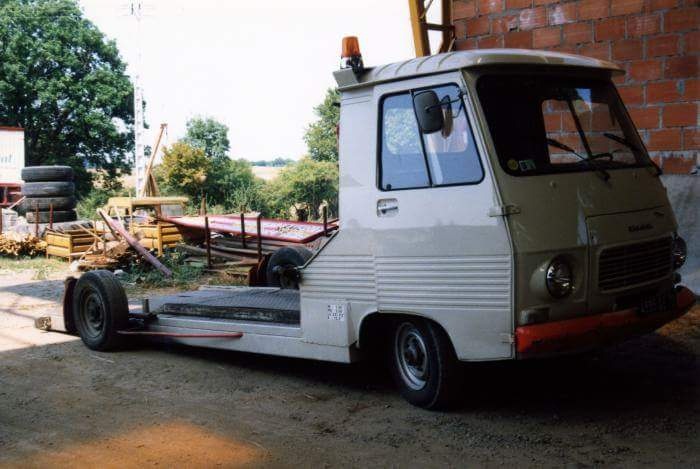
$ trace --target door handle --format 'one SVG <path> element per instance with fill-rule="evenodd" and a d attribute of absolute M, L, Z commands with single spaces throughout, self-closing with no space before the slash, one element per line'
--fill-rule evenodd
<path fill-rule="evenodd" d="M 397 199 L 380 199 L 377 203 L 377 215 L 381 217 L 384 216 L 394 216 L 398 213 L 399 209 L 398 203 Z"/>

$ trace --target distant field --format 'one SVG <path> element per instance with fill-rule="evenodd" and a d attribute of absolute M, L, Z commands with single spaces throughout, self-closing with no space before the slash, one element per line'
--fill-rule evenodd
<path fill-rule="evenodd" d="M 255 176 L 267 181 L 274 180 L 276 178 L 283 167 L 259 166 L 252 166 L 252 169 Z"/>

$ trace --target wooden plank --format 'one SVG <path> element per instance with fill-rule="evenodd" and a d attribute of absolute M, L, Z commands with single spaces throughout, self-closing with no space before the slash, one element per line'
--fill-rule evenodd
<path fill-rule="evenodd" d="M 165 235 L 161 237 L 162 241 L 164 244 L 171 243 L 176 243 L 182 241 L 182 236 L 178 234 L 172 234 L 168 235 Z"/>

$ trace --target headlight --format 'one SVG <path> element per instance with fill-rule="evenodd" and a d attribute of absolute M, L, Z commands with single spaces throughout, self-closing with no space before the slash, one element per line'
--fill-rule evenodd
<path fill-rule="evenodd" d="M 549 293 L 556 298 L 563 298 L 571 293 L 573 286 L 573 275 L 571 267 L 568 262 L 561 258 L 555 258 L 549 265 L 546 270 L 546 286 Z"/>
<path fill-rule="evenodd" d="M 679 236 L 676 236 L 673 243 L 673 255 L 674 269 L 678 269 L 685 263 L 687 256 L 687 246 L 685 240 Z"/>

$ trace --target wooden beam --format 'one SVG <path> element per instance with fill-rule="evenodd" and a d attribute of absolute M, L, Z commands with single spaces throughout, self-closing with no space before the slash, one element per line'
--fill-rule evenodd
<path fill-rule="evenodd" d="M 430 55 L 430 49 L 428 33 L 427 29 L 424 27 L 425 21 L 425 15 L 426 11 L 424 5 L 423 0 L 408 0 L 409 6 L 411 24 L 416 57 L 426 56 Z"/>

